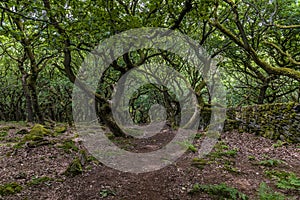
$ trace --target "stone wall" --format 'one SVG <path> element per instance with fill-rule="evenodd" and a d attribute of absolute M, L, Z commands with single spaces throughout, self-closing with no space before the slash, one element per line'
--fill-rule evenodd
<path fill-rule="evenodd" d="M 281 140 L 293 143 L 300 143 L 300 104 L 294 103 L 277 103 L 275 104 L 270 104 L 258 105 L 236 108 L 228 108 L 226 114 L 227 114 L 227 118 L 224 125 L 224 131 L 238 130 L 240 132 L 248 132 L 265 137 L 276 140 L 280 139 Z"/>

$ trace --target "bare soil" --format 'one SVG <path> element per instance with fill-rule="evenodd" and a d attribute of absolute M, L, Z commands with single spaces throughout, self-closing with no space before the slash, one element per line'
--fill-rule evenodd
<path fill-rule="evenodd" d="M 202 191 L 190 194 L 194 184 L 219 184 L 224 183 L 239 190 L 251 199 L 259 199 L 258 192 L 261 183 L 264 182 L 275 191 L 283 194 L 292 199 L 300 199 L 300 189 L 279 189 L 276 185 L 276 180 L 266 175 L 266 171 L 274 170 L 292 172 L 300 177 L 300 153 L 299 144 L 281 144 L 276 146 L 277 142 L 247 133 L 229 132 L 223 133 L 211 156 L 207 156 L 202 166 L 194 162 L 198 152 L 188 151 L 174 163 L 160 170 L 139 174 L 126 173 L 112 169 L 89 157 L 84 164 L 82 173 L 72 177 L 63 174 L 75 157 L 79 155 L 79 149 L 64 149 L 60 147 L 64 141 L 73 140 L 78 148 L 85 151 L 84 147 L 76 136 L 76 131 L 70 126 L 66 132 L 53 137 L 45 138 L 48 142 L 33 147 L 27 144 L 20 148 L 13 147 L 25 134 L 16 134 L 19 130 L 24 129 L 30 130 L 31 126 L 22 125 L 14 123 L 0 123 L 0 129 L 3 133 L 6 128 L 8 133 L 0 142 L 0 185 L 13 182 L 19 183 L 22 187 L 22 191 L 15 194 L 0 197 L 7 200 L 20 199 L 47 199 L 54 200 L 58 199 L 67 200 L 97 199 L 132 200 L 174 200 L 203 199 L 222 199 L 221 197 L 213 196 Z M 168 142 L 175 135 L 168 131 L 164 131 L 148 139 L 125 139 L 115 138 L 114 142 L 129 151 L 140 152 L 154 151 Z M 258 163 L 265 160 L 278 160 L 283 161 L 277 165 L 265 166 Z M 49 176 L 50 180 L 35 184 L 30 184 L 36 178 Z M 204 132 L 200 139 L 195 139 L 193 146 L 199 148 L 204 137 Z M 233 150 L 237 152 L 233 155 L 217 155 L 222 151 Z"/>

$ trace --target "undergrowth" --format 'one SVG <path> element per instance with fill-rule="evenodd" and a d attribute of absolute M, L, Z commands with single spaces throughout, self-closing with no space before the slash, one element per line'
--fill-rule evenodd
<path fill-rule="evenodd" d="M 225 183 L 223 183 L 216 185 L 203 185 L 196 183 L 195 185 L 194 183 L 192 190 L 189 191 L 189 194 L 194 194 L 199 192 L 203 192 L 208 194 L 211 195 L 218 197 L 218 199 L 223 200 L 227 199 L 238 200 L 246 200 L 248 199 L 247 195 L 241 192 L 235 188 L 227 186 Z"/>

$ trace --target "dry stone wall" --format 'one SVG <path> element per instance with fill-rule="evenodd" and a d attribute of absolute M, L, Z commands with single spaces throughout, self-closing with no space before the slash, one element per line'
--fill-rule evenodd
<path fill-rule="evenodd" d="M 226 112 L 227 116 L 224 126 L 224 131 L 238 130 L 240 132 L 248 132 L 265 137 L 276 140 L 280 139 L 281 140 L 293 143 L 300 143 L 300 104 L 294 103 L 277 103 L 275 104 L 269 104 L 249 106 L 245 107 L 233 108 L 228 108 Z"/>

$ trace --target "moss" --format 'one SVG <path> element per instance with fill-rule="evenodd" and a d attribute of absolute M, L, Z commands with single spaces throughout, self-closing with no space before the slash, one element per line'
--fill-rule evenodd
<path fill-rule="evenodd" d="M 86 151 L 82 149 L 79 151 L 79 156 L 80 162 L 82 165 L 86 165 L 85 164 L 88 160 L 88 156 Z"/>
<path fill-rule="evenodd" d="M 196 133 L 194 137 L 194 139 L 199 139 L 204 135 L 200 133 Z"/>
<path fill-rule="evenodd" d="M 44 183 L 54 180 L 55 179 L 45 176 L 41 177 L 36 178 L 38 177 L 31 178 L 33 179 L 26 184 L 29 186 L 38 185 Z"/>
<path fill-rule="evenodd" d="M 0 137 L 5 137 L 9 134 L 8 133 L 7 131 L 0 131 Z"/>
<path fill-rule="evenodd" d="M 188 146 L 188 150 L 194 153 L 197 152 L 197 148 L 192 144 L 191 144 L 189 145 Z"/>
<path fill-rule="evenodd" d="M 5 196 L 10 195 L 21 192 L 23 188 L 22 187 L 22 186 L 17 183 L 13 182 L 11 183 L 5 183 L 4 185 L 0 185 L 0 195 Z"/>
<path fill-rule="evenodd" d="M 21 139 L 17 137 L 12 137 L 10 138 L 6 138 L 6 142 L 7 142 L 10 143 L 8 142 L 14 143 L 19 141 Z"/>
<path fill-rule="evenodd" d="M 209 163 L 207 160 L 199 158 L 194 158 L 192 162 L 192 166 L 196 167 L 200 169 L 203 169 L 205 166 L 206 165 Z"/>
<path fill-rule="evenodd" d="M 249 155 L 248 158 L 248 160 L 252 161 L 256 160 L 255 156 L 251 155 Z"/>
<path fill-rule="evenodd" d="M 82 174 L 83 170 L 83 168 L 81 164 L 80 160 L 77 156 L 69 165 L 67 169 L 64 173 L 64 175 L 65 175 L 69 177 L 73 177 L 77 175 Z"/>
<path fill-rule="evenodd" d="M 40 141 L 31 141 L 27 142 L 27 146 L 31 148 L 33 148 L 45 145 L 50 145 L 54 143 L 54 141 L 44 140 Z"/>
<path fill-rule="evenodd" d="M 30 133 L 24 136 L 26 137 L 22 138 L 26 141 L 31 141 L 29 140 L 34 141 L 43 140 L 45 136 L 53 136 L 52 132 L 48 129 L 46 129 L 43 125 L 37 124 L 28 132 Z"/>
<path fill-rule="evenodd" d="M 240 170 L 238 168 L 234 167 L 230 164 L 224 164 L 224 165 L 223 169 L 229 172 L 236 173 L 240 173 Z"/>
<path fill-rule="evenodd" d="M 4 126 L 6 127 L 0 127 L 0 131 L 5 131 L 5 132 L 10 130 L 10 127 L 8 126 Z"/>
<path fill-rule="evenodd" d="M 267 160 L 263 160 L 258 163 L 258 165 L 269 167 L 272 167 L 277 166 L 285 162 L 283 162 L 283 161 L 275 159 L 269 159 Z"/>
<path fill-rule="evenodd" d="M 236 108 L 234 113 L 231 108 L 227 115 L 227 120 L 225 121 L 224 130 L 226 131 L 237 130 L 240 132 L 245 132 L 254 133 L 261 136 L 271 139 L 276 140 L 280 139 L 286 142 L 293 143 L 300 142 L 300 136 L 299 127 L 300 115 L 297 114 L 295 108 L 296 103 L 293 102 L 289 103 L 280 103 L 259 105 L 249 106 L 241 108 Z"/>
<path fill-rule="evenodd" d="M 15 145 L 12 147 L 19 149 L 17 148 L 21 148 L 26 144 L 30 147 L 36 147 L 38 146 L 51 144 L 52 143 L 44 138 L 48 136 L 53 136 L 53 134 L 50 130 L 46 128 L 42 125 L 38 124 L 34 125 L 31 130 Z"/>
<path fill-rule="evenodd" d="M 54 129 L 55 132 L 61 134 L 59 133 L 63 133 L 67 131 L 67 127 L 62 125 L 58 126 L 57 125 Z"/>
<path fill-rule="evenodd" d="M 75 142 L 71 140 L 67 140 L 65 141 L 60 145 L 57 147 L 62 149 L 67 153 L 71 153 L 71 151 L 73 151 L 77 152 L 79 149 L 75 144 Z"/>
<path fill-rule="evenodd" d="M 14 149 L 18 149 L 22 148 L 25 143 L 24 141 L 21 141 L 19 142 L 13 146 Z"/>
<path fill-rule="evenodd" d="M 107 133 L 106 135 L 109 140 L 111 140 L 115 139 L 115 135 L 112 133 Z"/>
<path fill-rule="evenodd" d="M 5 139 L 5 138 L 8 134 L 8 132 L 4 131 L 0 131 L 0 141 L 6 140 Z"/>

